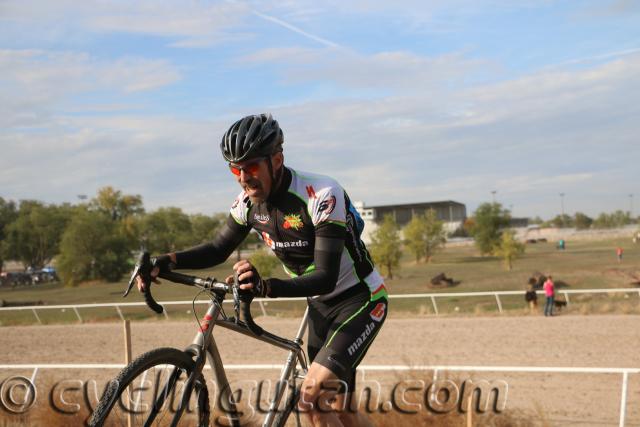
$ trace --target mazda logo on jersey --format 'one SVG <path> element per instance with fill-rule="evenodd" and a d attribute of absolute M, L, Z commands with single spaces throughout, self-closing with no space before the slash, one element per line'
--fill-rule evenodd
<path fill-rule="evenodd" d="M 292 248 L 299 248 L 308 247 L 310 243 L 304 240 L 288 241 L 282 242 L 274 241 L 271 237 L 268 232 L 261 232 L 260 235 L 265 244 L 271 249 L 274 250 L 277 248 L 279 249 Z"/>

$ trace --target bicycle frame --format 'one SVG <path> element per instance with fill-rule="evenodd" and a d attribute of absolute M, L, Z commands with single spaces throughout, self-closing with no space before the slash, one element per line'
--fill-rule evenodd
<path fill-rule="evenodd" d="M 232 426 L 239 426 L 239 422 L 236 405 L 213 334 L 213 328 L 217 325 L 290 352 L 281 371 L 274 396 L 270 402 L 268 411 L 262 427 L 271 427 L 287 386 L 287 380 L 291 377 L 299 362 L 302 372 L 307 372 L 306 360 L 302 356 L 304 352 L 301 346 L 303 342 L 302 337 L 307 326 L 308 318 L 308 307 L 305 311 L 297 332 L 293 340 L 288 340 L 265 331 L 260 335 L 256 335 L 249 330 L 244 322 L 226 318 L 222 313 L 221 306 L 221 300 L 216 300 L 209 307 L 202 321 L 199 329 L 192 343 L 185 350 L 195 356 L 196 368 L 188 379 L 184 392 L 187 398 L 187 403 L 192 390 L 190 385 L 203 369 L 206 356 L 221 394 L 218 400 L 229 404 L 227 417 Z M 181 412 L 184 408 L 179 408 L 177 412 Z"/>

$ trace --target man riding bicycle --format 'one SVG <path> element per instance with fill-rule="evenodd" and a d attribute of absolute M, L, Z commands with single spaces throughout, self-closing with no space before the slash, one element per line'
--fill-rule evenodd
<path fill-rule="evenodd" d="M 387 314 L 387 295 L 382 278 L 375 268 L 366 247 L 360 238 L 363 222 L 343 188 L 332 178 L 297 171 L 284 165 L 283 132 L 271 115 L 263 114 L 241 118 L 226 131 L 220 145 L 222 153 L 242 190 L 233 203 L 227 220 L 213 241 L 184 251 L 162 255 L 156 258 L 153 278 L 162 270 L 207 268 L 224 262 L 253 229 L 281 261 L 291 279 L 263 278 L 248 260 L 241 260 L 233 266 L 246 297 L 307 297 L 309 310 L 308 354 L 312 362 L 302 386 L 299 407 L 314 425 L 369 425 L 368 421 L 361 413 L 342 410 L 354 391 L 356 369 L 383 324 Z M 326 402 L 330 402 L 336 412 L 326 412 Z M 324 410 L 318 404 L 319 397 L 325 403 Z M 143 289 L 142 281 L 138 278 L 138 288 Z"/>

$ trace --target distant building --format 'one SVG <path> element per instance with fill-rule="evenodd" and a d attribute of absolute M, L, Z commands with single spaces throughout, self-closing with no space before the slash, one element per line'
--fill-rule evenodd
<path fill-rule="evenodd" d="M 436 212 L 437 218 L 445 223 L 445 231 L 452 232 L 461 227 L 467 217 L 466 214 L 466 206 L 461 203 L 453 201 L 439 201 L 437 202 L 430 202 L 376 206 L 365 206 L 364 202 L 354 202 L 354 205 L 362 217 L 365 222 L 365 228 L 362 237 L 366 244 L 370 242 L 370 235 L 387 214 L 391 214 L 394 218 L 397 224 L 402 228 L 408 224 L 414 216 L 425 214 L 430 208 Z"/>

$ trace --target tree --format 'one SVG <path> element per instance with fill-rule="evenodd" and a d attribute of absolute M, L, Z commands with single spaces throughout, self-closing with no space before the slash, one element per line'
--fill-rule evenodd
<path fill-rule="evenodd" d="M 588 216 L 585 214 L 580 212 L 576 212 L 574 217 L 574 221 L 576 229 L 580 230 L 589 229 L 593 223 L 593 219 Z"/>
<path fill-rule="evenodd" d="M 118 281 L 130 267 L 129 260 L 131 255 L 129 240 L 124 234 L 118 223 L 103 213 L 80 208 L 75 214 L 64 233 L 60 247 L 60 255 L 57 265 L 62 280 L 68 285 L 76 285 L 84 280 L 99 279 L 110 281 Z"/>
<path fill-rule="evenodd" d="M 474 237 L 475 243 L 482 255 L 489 254 L 500 244 L 501 230 L 509 225 L 510 217 L 509 211 L 502 208 L 501 204 L 495 203 L 484 203 L 479 206 L 474 213 L 472 225 L 470 228 L 470 234 Z"/>
<path fill-rule="evenodd" d="M 268 277 L 272 275 L 273 271 L 279 264 L 278 259 L 272 254 L 268 252 L 265 248 L 261 248 L 253 253 L 249 258 L 250 261 L 254 266 L 262 277 Z"/>
<path fill-rule="evenodd" d="M 415 255 L 417 263 L 423 256 L 428 264 L 435 253 L 435 252 L 443 246 L 445 242 L 444 222 L 438 220 L 435 210 L 430 209 L 423 215 L 414 216 L 404 230 L 405 243 Z"/>
<path fill-rule="evenodd" d="M 593 228 L 615 228 L 622 227 L 628 224 L 631 224 L 632 222 L 629 212 L 625 212 L 618 210 L 610 214 L 602 213 L 594 220 L 593 224 Z"/>
<path fill-rule="evenodd" d="M 0 272 L 2 269 L 4 256 L 6 233 L 8 226 L 17 218 L 18 214 L 16 206 L 13 201 L 6 201 L 0 196 Z"/>
<path fill-rule="evenodd" d="M 228 214 L 216 214 L 212 216 L 209 216 L 201 214 L 190 215 L 191 226 L 193 238 L 191 244 L 195 245 L 201 243 L 207 242 L 212 240 L 226 220 Z"/>
<path fill-rule="evenodd" d="M 88 208 L 104 213 L 114 221 L 118 222 L 124 233 L 130 240 L 132 245 L 137 243 L 139 232 L 139 223 L 144 212 L 142 197 L 139 195 L 123 195 L 121 191 L 115 189 L 110 186 L 99 189 L 96 197 L 91 200 Z"/>
<path fill-rule="evenodd" d="M 96 197 L 92 199 L 89 204 L 90 208 L 106 213 L 113 221 L 122 220 L 128 217 L 143 214 L 144 210 L 141 195 L 122 195 L 122 191 L 116 190 L 109 185 L 98 190 Z"/>
<path fill-rule="evenodd" d="M 387 275 L 391 280 L 393 277 L 393 270 L 399 267 L 401 254 L 401 241 L 397 224 L 392 215 L 389 214 L 384 217 L 383 221 L 376 230 L 372 233 L 371 240 L 371 254 L 376 264 L 380 265 L 386 269 Z"/>
<path fill-rule="evenodd" d="M 60 241 L 63 233 L 70 218 L 71 209 L 68 205 L 61 207 L 53 205 L 46 205 L 36 201 L 21 201 L 17 217 L 6 229 L 5 253 L 7 258 L 21 261 L 24 265 L 38 269 L 44 267 L 58 253 Z"/>
<path fill-rule="evenodd" d="M 494 254 L 499 257 L 503 258 L 507 270 L 512 270 L 512 264 L 514 260 L 523 254 L 525 250 L 525 246 L 515 238 L 515 233 L 509 229 L 502 232 L 502 233 L 499 245 L 494 250 Z"/>
<path fill-rule="evenodd" d="M 558 215 L 551 220 L 551 223 L 554 227 L 559 228 L 569 228 L 574 226 L 573 219 L 573 218 L 566 214 L 562 214 L 564 215 Z"/>
<path fill-rule="evenodd" d="M 140 223 L 140 230 L 142 239 L 146 246 L 146 249 L 152 253 L 163 253 L 172 252 L 192 245 L 194 239 L 192 225 L 189 216 L 176 207 L 164 207 L 157 210 L 144 216 Z"/>
<path fill-rule="evenodd" d="M 417 263 L 425 256 L 426 246 L 424 239 L 424 221 L 420 216 L 416 215 L 411 220 L 404 229 L 403 232 L 405 240 L 405 244 L 414 255 L 416 263 Z"/>

